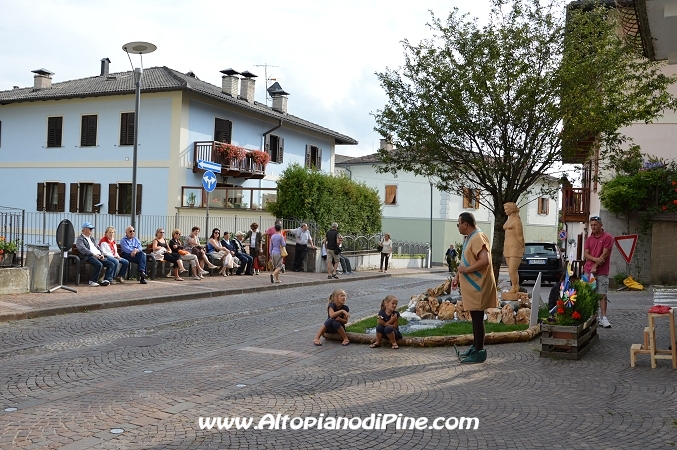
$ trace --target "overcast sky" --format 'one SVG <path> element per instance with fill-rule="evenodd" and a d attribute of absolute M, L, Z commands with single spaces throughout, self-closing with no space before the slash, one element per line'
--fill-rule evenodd
<path fill-rule="evenodd" d="M 373 131 L 374 123 L 371 113 L 384 106 L 386 98 L 373 73 L 400 66 L 403 61 L 402 38 L 416 43 L 432 35 L 427 25 L 432 10 L 438 17 L 446 17 L 454 7 L 484 20 L 489 12 L 490 0 L 466 0 L 370 1 L 366 0 L 238 1 L 119 0 L 112 2 L 73 0 L 0 0 L 3 19 L 0 29 L 0 90 L 33 86 L 33 69 L 44 68 L 54 73 L 54 82 L 100 75 L 100 59 L 107 57 L 111 60 L 111 72 L 132 70 L 122 45 L 132 41 L 146 41 L 157 45 L 157 51 L 144 57 L 144 67 L 166 66 L 184 73 L 191 70 L 202 80 L 220 86 L 222 77 L 219 71 L 231 67 L 239 71 L 249 70 L 257 75 L 256 100 L 264 102 L 264 68 L 257 65 L 269 64 L 267 77 L 275 78 L 290 95 L 287 112 L 358 139 L 358 146 L 337 146 L 337 153 L 358 156 L 373 153 L 378 147 L 379 136 Z M 135 66 L 139 65 L 138 55 L 131 55 Z"/>

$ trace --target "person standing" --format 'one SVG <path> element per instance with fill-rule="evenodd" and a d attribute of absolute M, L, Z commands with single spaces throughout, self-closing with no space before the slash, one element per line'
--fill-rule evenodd
<path fill-rule="evenodd" d="M 283 259 L 281 253 L 281 248 L 286 246 L 285 240 L 282 234 L 281 235 L 282 228 L 281 224 L 276 224 L 275 227 L 276 233 L 271 236 L 271 246 L 270 257 L 272 258 L 273 268 L 273 273 L 270 275 L 271 283 L 282 283 L 279 279 L 279 275 L 282 270 L 282 263 Z"/>
<path fill-rule="evenodd" d="M 315 248 L 307 223 L 302 223 L 300 227 L 291 231 L 296 235 L 295 255 L 292 267 L 293 272 L 299 272 L 303 270 L 303 264 L 305 260 L 309 246 L 314 249 Z"/>
<path fill-rule="evenodd" d="M 327 232 L 324 240 L 324 244 L 326 248 L 327 256 L 326 262 L 327 266 L 328 279 L 334 278 L 338 280 L 337 269 L 340 262 L 338 248 L 338 238 L 339 234 L 337 230 L 338 225 L 335 221 L 331 225 L 331 229 Z"/>
<path fill-rule="evenodd" d="M 490 247 L 487 235 L 477 228 L 474 216 L 468 212 L 464 212 L 459 215 L 457 226 L 464 239 L 463 249 L 460 256 L 461 260 L 452 283 L 452 289 L 456 289 L 460 280 L 461 292 L 464 309 L 470 311 L 473 327 L 474 344 L 465 352 L 458 354 L 462 363 L 480 363 L 485 361 L 487 355 L 484 346 L 485 331 L 484 322 L 484 311 L 489 308 L 498 307 L 497 289 L 492 264 Z"/>
<path fill-rule="evenodd" d="M 89 263 L 92 267 L 92 274 L 89 281 L 89 286 L 95 287 L 100 286 L 107 286 L 111 284 L 117 264 L 106 258 L 99 247 L 91 236 L 94 226 L 88 222 L 84 222 L 82 226 L 82 234 L 77 237 L 76 246 L 80 259 Z M 97 282 L 102 266 L 106 269 L 104 279 L 100 284 Z"/>
<path fill-rule="evenodd" d="M 607 318 L 607 297 L 609 282 L 610 260 L 610 256 L 614 241 L 613 236 L 602 228 L 603 224 L 599 216 L 591 216 L 589 222 L 592 233 L 585 241 L 584 248 L 584 259 L 585 257 L 584 273 L 590 279 L 593 275 L 596 279 L 596 291 L 601 296 L 600 303 L 600 313 L 601 315 L 600 326 L 607 328 L 612 327 Z"/>
<path fill-rule="evenodd" d="M 138 265 L 138 271 L 140 284 L 147 284 L 146 279 L 148 276 L 146 273 L 146 256 L 144 252 L 141 243 L 135 235 L 135 231 L 133 227 L 130 226 L 126 228 L 125 237 L 122 238 L 120 243 L 121 247 L 121 256 L 125 259 Z"/>
<path fill-rule="evenodd" d="M 259 256 L 262 252 L 262 234 L 258 229 L 259 225 L 255 222 L 253 222 L 250 227 L 250 230 L 246 233 L 245 237 L 245 241 L 249 244 L 249 255 L 253 258 L 253 262 L 254 274 L 259 275 L 261 269 L 265 269 L 265 263 L 262 267 L 259 262 Z"/>
<path fill-rule="evenodd" d="M 450 244 L 450 245 L 445 254 L 450 274 L 453 272 L 452 263 L 456 260 L 457 254 L 454 244 Z"/>
<path fill-rule="evenodd" d="M 385 233 L 384 237 L 380 244 L 382 246 L 380 258 L 380 268 L 379 272 L 387 273 L 389 260 L 392 254 L 392 248 L 393 244 L 390 235 L 387 233 Z M 384 261 L 385 263 L 385 269 L 384 266 Z"/>

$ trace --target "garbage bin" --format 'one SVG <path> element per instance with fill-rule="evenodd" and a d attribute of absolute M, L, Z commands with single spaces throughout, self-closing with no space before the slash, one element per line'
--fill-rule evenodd
<path fill-rule="evenodd" d="M 49 245 L 27 244 L 27 256 L 26 263 L 30 270 L 30 292 L 48 292 L 49 288 Z"/>

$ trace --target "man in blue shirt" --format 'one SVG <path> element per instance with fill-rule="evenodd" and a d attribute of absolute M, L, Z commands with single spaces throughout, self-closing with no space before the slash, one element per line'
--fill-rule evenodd
<path fill-rule="evenodd" d="M 146 256 L 140 241 L 136 237 L 134 228 L 130 226 L 126 228 L 125 237 L 120 240 L 121 252 L 121 256 L 125 259 L 138 265 L 139 278 L 141 284 L 147 284 L 146 279 L 148 276 L 146 273 Z"/>

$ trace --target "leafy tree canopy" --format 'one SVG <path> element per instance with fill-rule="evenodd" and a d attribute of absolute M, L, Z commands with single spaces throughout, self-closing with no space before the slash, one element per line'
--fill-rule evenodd
<path fill-rule="evenodd" d="M 394 150 L 379 150 L 380 172 L 408 171 L 428 177 L 441 189 L 461 195 L 464 187 L 478 189 L 486 194 L 482 201 L 495 215 L 492 255 L 497 270 L 503 251 L 505 214 L 502 205 L 507 202 L 518 202 L 542 176 L 552 173 L 561 161 L 563 146 L 573 148 L 579 141 L 592 137 L 617 150 L 627 141 L 617 130 L 636 121 L 650 122 L 666 108 L 676 109 L 677 101 L 667 91 L 667 86 L 676 80 L 661 74 L 659 64 L 639 57 L 632 46 L 617 34 L 618 26 L 609 10 L 591 3 L 584 8 L 564 10 L 538 0 L 495 0 L 488 24 L 483 26 L 454 9 L 445 20 L 433 16 L 429 25 L 433 36 L 417 44 L 403 40 L 405 64 L 397 70 L 388 69 L 376 75 L 387 94 L 387 104 L 375 113 L 376 130 L 393 144 Z"/>
<path fill-rule="evenodd" d="M 368 187 L 363 183 L 357 183 L 344 176 L 335 177 L 313 169 L 308 169 L 293 163 L 285 169 L 277 183 L 278 190 L 277 201 L 267 204 L 267 210 L 279 217 L 315 222 L 321 231 L 329 230 L 332 222 L 338 222 L 341 233 L 348 234 L 372 234 L 381 231 L 382 214 L 380 201 L 377 190 Z"/>

